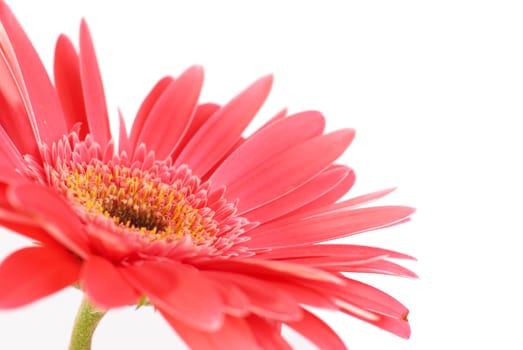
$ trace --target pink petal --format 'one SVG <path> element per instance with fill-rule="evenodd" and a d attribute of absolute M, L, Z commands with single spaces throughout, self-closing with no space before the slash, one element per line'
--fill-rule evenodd
<path fill-rule="evenodd" d="M 125 258 L 135 254 L 141 250 L 143 246 L 140 241 L 134 237 L 124 234 L 115 230 L 113 226 L 107 227 L 106 221 L 101 223 L 94 223 L 85 226 L 84 231 L 86 239 L 89 242 L 89 246 L 93 252 L 98 252 L 111 261 L 120 261 Z"/>
<path fill-rule="evenodd" d="M 89 129 L 90 133 L 99 144 L 103 147 L 108 143 L 111 138 L 105 95 L 101 76 L 91 36 L 86 21 L 82 20 L 80 28 L 80 47 L 79 54 L 81 79 L 86 112 L 89 124 Z"/>
<path fill-rule="evenodd" d="M 321 196 L 312 202 L 303 206 L 295 211 L 288 214 L 287 216 L 302 216 L 311 211 L 325 207 L 334 203 L 345 195 L 353 186 L 355 182 L 356 177 L 354 172 L 351 168 L 350 171 L 346 177 L 325 194 Z"/>
<path fill-rule="evenodd" d="M 170 84 L 156 102 L 154 106 L 151 110 L 144 124 L 138 139 L 138 144 L 142 142 L 147 145 L 148 150 L 154 150 L 157 159 L 165 159 L 174 149 L 183 136 L 191 121 L 199 96 L 203 82 L 203 68 L 200 66 L 193 66 L 185 71 L 181 76 Z"/>
<path fill-rule="evenodd" d="M 159 98 L 160 98 L 167 88 L 174 80 L 171 76 L 167 76 L 158 81 L 149 93 L 145 99 L 142 103 L 134 120 L 129 137 L 130 141 L 130 145 L 132 150 L 133 155 L 135 150 L 139 145 L 138 144 L 139 137 L 151 111 Z"/>
<path fill-rule="evenodd" d="M 5 309 L 13 308 L 28 304 L 62 289 L 67 286 L 71 285 L 78 280 L 80 269 L 80 262 L 68 252 L 62 249 L 51 248 L 47 247 L 30 247 L 16 251 L 5 259 L 0 265 L 0 280 L 3 282 L 0 286 L 0 308 Z"/>
<path fill-rule="evenodd" d="M 342 211 L 328 212 L 324 214 L 303 218 L 299 220 L 285 219 L 274 221 L 266 225 L 261 225 L 249 232 L 251 240 L 246 243 L 252 248 L 262 248 L 304 245 L 321 242 L 344 237 L 363 232 L 377 229 L 389 226 L 394 223 L 403 220 L 411 215 L 416 210 L 412 208 L 401 206 L 380 206 Z"/>
<path fill-rule="evenodd" d="M 27 153 L 38 156 L 37 144 L 32 140 L 37 139 L 49 144 L 57 140 L 66 133 L 66 126 L 58 98 L 41 61 L 27 36 L 7 5 L 3 0 L 0 4 L 0 73 L 2 73 L 1 94 L 13 98 L 18 102 L 22 101 L 26 111 L 16 115 L 15 119 L 13 115 L 0 122 L 4 127 L 8 124 L 13 125 L 13 129 L 6 130 L 22 153 Z M 19 123 L 19 117 L 23 120 L 25 115 L 29 116 L 30 125 L 26 122 Z M 16 106 L 13 111 L 21 111 Z M 10 73 L 6 74 L 6 68 Z M 17 95 L 21 97 L 12 96 Z"/>
<path fill-rule="evenodd" d="M 176 159 L 187 144 L 193 137 L 196 132 L 208 121 L 210 117 L 220 109 L 220 107 L 218 104 L 210 103 L 203 103 L 205 104 L 198 105 L 194 113 L 194 115 L 184 135 L 182 140 L 180 141 L 171 155 L 172 159 Z"/>
<path fill-rule="evenodd" d="M 314 200 L 330 190 L 345 178 L 350 172 L 349 168 L 338 166 L 333 166 L 328 168 L 317 176 L 303 185 L 291 192 L 275 200 L 253 210 L 249 212 L 241 214 L 243 216 L 254 222 L 266 222 L 284 215 Z"/>
<path fill-rule="evenodd" d="M 241 137 L 240 137 L 234 145 L 232 145 L 230 149 L 222 156 L 204 176 L 202 176 L 202 180 L 204 181 L 208 181 L 209 177 L 214 173 L 229 156 L 235 152 L 237 148 L 238 148 L 245 142 L 245 138 Z"/>
<path fill-rule="evenodd" d="M 219 295 L 209 280 L 198 271 L 180 263 L 170 262 L 159 262 L 151 261 L 138 265 L 129 266 L 121 269 L 125 277 L 139 290 L 149 298 L 150 302 L 165 314 L 184 322 L 196 328 L 207 331 L 215 331 L 223 325 L 223 307 Z"/>
<path fill-rule="evenodd" d="M 218 270 L 226 272 L 231 272 L 264 278 L 279 279 L 284 280 L 297 279 L 314 280 L 337 284 L 342 283 L 339 278 L 331 273 L 327 272 L 300 264 L 293 263 L 289 263 L 285 261 L 276 261 L 253 259 L 234 260 L 230 259 L 228 260 L 213 261 L 199 264 L 199 267 L 212 270 Z"/>
<path fill-rule="evenodd" d="M 55 49 L 54 70 L 54 77 L 56 88 L 66 120 L 68 131 L 76 124 L 81 123 L 80 133 L 79 135 L 82 140 L 89 131 L 89 126 L 84 101 L 80 71 L 79 57 L 70 39 L 63 34 L 58 38 Z"/>
<path fill-rule="evenodd" d="M 333 206 L 333 209 L 336 210 L 339 208 L 354 208 L 370 202 L 381 198 L 393 192 L 397 188 L 389 188 L 370 193 L 349 199 L 345 201 L 339 203 Z"/>
<path fill-rule="evenodd" d="M 201 176 L 205 175 L 213 166 L 238 140 L 244 130 L 256 114 L 267 97 L 273 82 L 272 76 L 267 76 L 257 81 L 233 99 L 213 115 L 199 130 L 183 150 L 175 161 L 175 165 L 187 164 L 192 170 L 194 174 Z"/>
<path fill-rule="evenodd" d="M 265 162 L 268 159 L 294 146 L 321 134 L 324 130 L 325 120 L 322 114 L 314 111 L 303 112 L 277 121 L 263 129 L 260 130 L 247 139 L 244 143 L 223 162 L 210 178 L 213 188 L 219 187 L 223 185 L 229 186 L 248 174 Z"/>
<path fill-rule="evenodd" d="M 4 210 L 5 209 L 0 209 L 0 225 L 4 228 L 6 228 L 16 233 L 24 236 L 34 241 L 42 243 L 46 245 L 54 245 L 59 246 L 57 243 L 47 232 L 40 228 L 31 226 L 29 223 L 26 224 L 14 221 L 11 220 L 10 213 Z"/>
<path fill-rule="evenodd" d="M 348 303 L 340 304 L 340 310 L 352 316 L 396 335 L 403 338 L 407 339 L 410 337 L 411 331 L 410 326 L 406 318 L 406 314 L 399 318 L 391 317 L 384 315 L 379 314 L 375 314 L 371 312 L 367 312 L 363 310 L 359 310 L 353 306 Z"/>
<path fill-rule="evenodd" d="M 119 119 L 119 138 L 118 147 L 120 152 L 126 152 L 128 155 L 131 149 L 129 137 L 128 137 L 124 118 L 122 113 L 119 109 L 118 111 Z"/>
<path fill-rule="evenodd" d="M 237 141 L 211 168 L 206 174 L 201 177 L 202 181 L 208 182 L 209 178 L 220 165 L 239 147 L 245 142 L 245 138 L 241 137 L 237 140 Z M 218 189 L 220 192 L 223 187 L 219 188 Z M 214 194 L 214 191 L 210 193 Z"/>
<path fill-rule="evenodd" d="M 4 57 L 0 56 L 0 75 L 2 79 L 0 83 L 0 135 L 2 143 L 2 148 L 8 145 L 11 150 L 6 150 L 2 149 L 3 159 L 8 160 L 17 153 L 22 152 L 26 154 L 38 155 L 38 148 L 28 114 L 28 110 L 29 106 L 26 106 L 27 101 L 23 96 L 24 93 L 20 89 L 18 82 L 23 78 L 14 76 L 12 69 L 6 61 Z M 0 50 L 5 50 L 1 46 Z M 0 52 L 3 56 L 4 53 Z"/>
<path fill-rule="evenodd" d="M 230 315 L 237 317 L 243 317 L 249 313 L 249 301 L 248 297 L 243 294 L 241 290 L 237 287 L 232 285 L 225 285 L 216 281 L 217 280 L 209 279 L 213 284 L 215 289 L 219 294 L 222 300 L 224 307 L 225 312 Z"/>
<path fill-rule="evenodd" d="M 83 290 L 86 292 L 90 301 L 100 308 L 107 309 L 134 304 L 137 302 L 140 295 L 133 289 L 127 280 L 123 278 L 121 274 L 113 264 L 105 259 L 97 256 L 91 256 L 84 262 L 81 274 L 81 282 Z"/>
<path fill-rule="evenodd" d="M 411 278 L 419 278 L 415 273 L 404 267 L 390 261 L 381 259 L 378 260 L 364 261 L 360 263 L 356 262 L 335 261 L 342 259 L 323 258 L 321 262 L 312 262 L 312 266 L 321 267 L 326 270 L 331 271 L 361 273 L 371 273 Z"/>
<path fill-rule="evenodd" d="M 275 322 L 270 322 L 269 320 L 259 317 L 255 315 L 250 315 L 246 320 L 252 331 L 259 345 L 263 349 L 292 350 L 291 346 L 284 339 L 281 334 L 281 326 L 275 324 Z"/>
<path fill-rule="evenodd" d="M 284 260 L 290 262 L 299 263 L 326 271 L 335 272 L 369 273 L 391 275 L 399 277 L 418 278 L 416 274 L 404 267 L 384 259 L 384 257 L 366 256 L 323 256 L 321 257 L 307 257 L 295 259 Z"/>
<path fill-rule="evenodd" d="M 347 348 L 343 342 L 335 332 L 324 322 L 316 316 L 303 308 L 303 316 L 301 320 L 292 322 L 286 322 L 287 325 L 308 339 L 322 350 L 336 350 L 334 349 L 342 350 Z"/>
<path fill-rule="evenodd" d="M 411 334 L 411 330 L 410 325 L 406 319 L 402 318 L 394 318 L 385 316 L 381 316 L 379 320 L 373 323 L 371 323 L 380 328 L 398 336 L 405 339 L 409 339 Z"/>
<path fill-rule="evenodd" d="M 346 289 L 342 289 L 337 286 L 327 289 L 319 284 L 311 287 L 319 288 L 335 298 L 335 302 L 341 311 L 366 322 L 403 338 L 409 338 L 410 334 L 410 326 L 407 320 L 408 309 L 396 300 L 387 294 L 375 288 L 360 282 L 346 278 Z"/>
<path fill-rule="evenodd" d="M 48 246 L 60 247 L 61 245 L 43 229 L 35 225 L 32 219 L 18 210 L 13 208 L 9 203 L 7 193 L 10 186 L 0 182 L 0 225 L 12 231 Z M 0 169 L 0 174 L 5 174 L 7 169 Z"/>
<path fill-rule="evenodd" d="M 298 263 L 327 271 L 339 272 L 338 268 L 349 268 L 349 266 L 354 266 L 358 267 L 369 264 L 374 261 L 383 259 L 383 257 L 365 256 L 322 256 L 320 257 L 308 257 L 293 259 L 284 260 L 286 261 L 296 263 Z"/>
<path fill-rule="evenodd" d="M 305 305 L 324 309 L 337 310 L 338 308 L 331 298 L 323 293 L 319 292 L 304 285 L 298 282 L 297 284 L 291 277 L 289 281 L 277 282 L 275 280 L 271 282 L 275 288 L 283 291 L 290 295 L 301 305 Z"/>
<path fill-rule="evenodd" d="M 60 247 L 62 245 L 58 242 L 43 229 L 34 225 L 33 221 L 28 217 L 20 214 L 16 211 L 0 208 L 0 225 L 16 233 L 24 236 L 30 239 L 48 246 Z"/>
<path fill-rule="evenodd" d="M 273 124 L 286 117 L 288 112 L 286 108 L 284 108 L 272 117 L 266 122 L 257 130 L 253 133 L 254 136 L 254 134 L 259 132 L 265 128 Z"/>
<path fill-rule="evenodd" d="M 384 257 L 398 259 L 403 259 L 416 260 L 412 256 L 386 249 L 368 246 L 341 244 L 320 244 L 316 245 L 312 245 L 289 247 L 285 247 L 264 252 L 260 252 L 255 255 L 261 259 L 268 259 L 272 260 L 279 259 L 287 260 L 292 259 L 298 259 L 303 262 L 306 259 L 316 257 L 331 257 L 335 256 L 346 257 Z"/>
<path fill-rule="evenodd" d="M 341 210 L 346 210 L 358 207 L 376 200 L 381 198 L 387 195 L 395 190 L 395 187 L 386 189 L 370 193 L 349 199 L 313 210 L 309 210 L 305 212 L 300 212 L 300 215 L 306 216 L 310 216 L 327 212 L 331 212 Z"/>
<path fill-rule="evenodd" d="M 263 317 L 281 320 L 295 320 L 301 318 L 301 311 L 295 299 L 284 291 L 274 288 L 270 281 L 265 281 L 260 279 L 247 276 L 241 273 L 235 273 L 216 271 L 205 271 L 205 274 L 216 282 L 229 288 L 236 287 L 246 296 L 249 301 L 249 311 Z"/>
<path fill-rule="evenodd" d="M 275 156 L 264 162 L 237 181 L 227 187 L 227 198 L 241 198 L 237 211 L 242 212 L 250 210 L 262 205 L 267 202 L 276 199 L 298 187 L 312 178 L 322 171 L 341 155 L 349 145 L 353 138 L 354 130 L 340 130 L 335 132 L 313 138 Z"/>
<path fill-rule="evenodd" d="M 36 184 L 24 184 L 17 187 L 9 188 L 7 194 L 9 202 L 16 208 L 31 215 L 34 223 L 45 230 L 59 242 L 79 256 L 85 258 L 89 253 L 89 248 L 86 243 L 82 230 L 83 225 L 77 216 L 63 199 L 52 189 Z"/>
<path fill-rule="evenodd" d="M 225 319 L 222 326 L 218 330 L 211 332 L 207 332 L 196 329 L 172 317 L 161 310 L 162 314 L 165 318 L 178 334 L 191 349 L 206 350 L 236 350 L 257 349 L 261 350 L 256 341 L 251 330 L 243 318 L 239 318 L 228 316 Z"/>
<path fill-rule="evenodd" d="M 0 171 L 0 176 L 4 179 L 18 179 L 23 177 L 20 173 L 15 171 L 15 169 L 24 169 L 27 165 L 21 154 L 18 149 L 7 134 L 0 123 L 0 167 L 7 171 Z M 0 97 L 1 100 L 1 94 Z"/>
<path fill-rule="evenodd" d="M 369 285 L 350 278 L 344 278 L 344 285 L 328 285 L 321 282 L 313 283 L 308 283 L 307 286 L 313 289 L 323 293 L 333 299 L 339 307 L 345 307 L 344 304 L 352 305 L 353 309 L 349 309 L 352 315 L 369 322 L 377 319 L 379 315 L 382 315 L 394 318 L 402 318 L 408 313 L 408 309 L 404 305 L 394 298 L 386 293 L 376 288 Z M 365 311 L 362 313 L 353 312 L 356 308 Z M 371 314 L 367 317 L 364 313 Z"/>

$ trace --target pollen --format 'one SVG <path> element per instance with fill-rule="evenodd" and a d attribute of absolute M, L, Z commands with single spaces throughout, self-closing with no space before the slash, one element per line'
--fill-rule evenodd
<path fill-rule="evenodd" d="M 194 242 L 209 239 L 214 227 L 212 216 L 205 206 L 203 191 L 198 189 L 199 180 L 194 177 L 188 176 L 187 171 L 156 167 L 148 170 L 112 163 L 106 164 L 98 160 L 89 163 L 70 164 L 60 167 L 60 172 L 55 172 L 54 181 L 65 195 L 85 212 L 87 218 L 102 215 L 113 222 L 122 229 L 136 232 L 152 241 L 163 240 L 172 241 L 189 235 Z"/>

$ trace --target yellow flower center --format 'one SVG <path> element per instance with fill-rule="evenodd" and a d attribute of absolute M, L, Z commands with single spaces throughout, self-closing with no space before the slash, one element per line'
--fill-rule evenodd
<path fill-rule="evenodd" d="M 205 202 L 198 193 L 194 193 L 195 184 L 187 179 L 168 172 L 162 173 L 157 168 L 149 171 L 118 165 L 107 165 L 99 161 L 93 164 L 72 167 L 61 173 L 60 179 L 61 187 L 69 199 L 78 204 L 90 215 L 102 215 L 113 220 L 120 227 L 136 231 L 153 241 L 160 240 L 175 240 L 190 235 L 194 241 L 200 241 L 209 238 L 209 231 L 215 224 L 213 219 L 209 215 L 209 209 L 205 207 Z"/>

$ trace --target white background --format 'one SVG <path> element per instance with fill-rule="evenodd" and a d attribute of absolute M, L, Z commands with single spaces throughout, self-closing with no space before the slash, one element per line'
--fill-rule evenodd
<path fill-rule="evenodd" d="M 94 38 L 114 122 L 118 105 L 130 121 L 142 98 L 156 80 L 166 74 L 178 75 L 187 66 L 197 62 L 206 66 L 206 84 L 201 100 L 223 103 L 256 78 L 270 72 L 276 73 L 275 88 L 256 125 L 286 105 L 292 111 L 319 109 L 328 117 L 328 128 L 355 127 L 359 134 L 342 161 L 354 167 L 359 177 L 354 194 L 399 185 L 399 190 L 383 203 L 407 204 L 419 208 L 413 221 L 405 226 L 361 235 L 347 240 L 397 249 L 416 256 L 420 261 L 407 264 L 421 276 L 420 280 L 363 277 L 408 304 L 413 333 L 409 342 L 349 318 L 327 313 L 326 318 L 353 350 L 374 349 L 521 349 L 521 258 L 521 245 L 522 145 L 520 120 L 523 114 L 523 10 L 516 1 L 400 1 L 279 2 L 175 1 L 93 1 L 49 0 L 9 2 L 47 64 L 51 68 L 54 40 L 63 31 L 76 41 L 80 17 L 86 16 Z M 67 290 L 25 308 L 0 313 L 0 349 L 65 349 L 80 296 L 76 290 Z M 95 335 L 94 349 L 175 349 L 178 341 L 161 317 L 150 310 L 125 309 L 108 314 Z M 0 234 L 0 258 L 27 243 L 6 232 Z M 299 348 L 307 347 L 300 339 L 295 340 Z"/>

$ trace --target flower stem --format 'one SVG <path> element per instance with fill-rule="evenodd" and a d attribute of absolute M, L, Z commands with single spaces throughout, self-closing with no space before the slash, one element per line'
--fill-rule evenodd
<path fill-rule="evenodd" d="M 91 343 L 94 332 L 100 320 L 104 316 L 105 312 L 96 308 L 89 303 L 86 297 L 84 297 L 79 309 L 74 323 L 74 327 L 72 332 L 69 346 L 69 350 L 91 350 Z"/>

